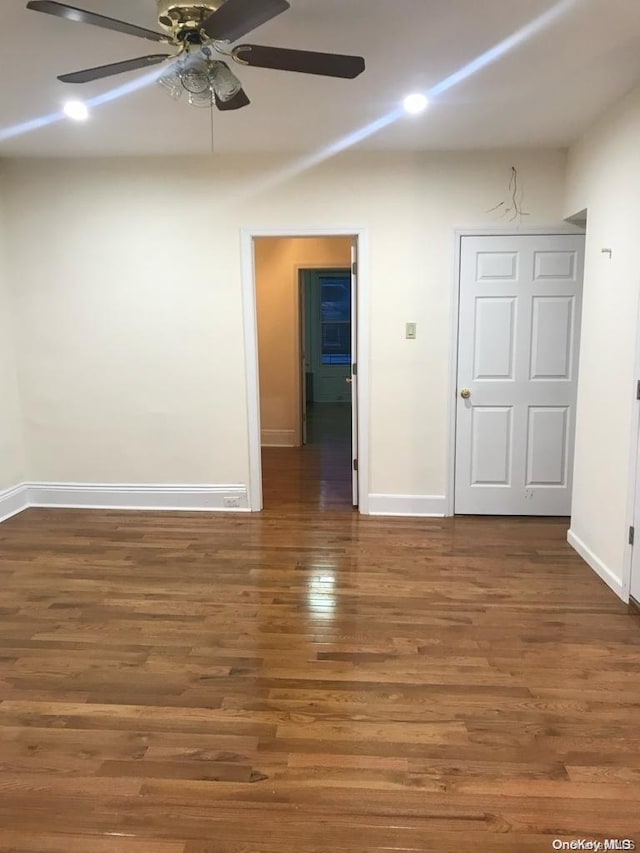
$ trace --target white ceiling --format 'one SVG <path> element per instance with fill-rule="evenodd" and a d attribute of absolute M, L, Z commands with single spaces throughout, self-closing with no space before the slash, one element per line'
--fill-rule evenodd
<path fill-rule="evenodd" d="M 434 98 L 427 114 L 415 120 L 403 117 L 356 144 L 362 148 L 392 150 L 464 149 L 494 147 L 565 146 L 575 139 L 604 108 L 640 80 L 640 0 L 291 0 L 292 9 L 242 39 L 251 42 L 364 55 L 368 70 L 354 82 L 234 66 L 252 100 L 252 106 L 235 113 L 215 113 L 216 151 L 317 151 L 391 113 L 407 91 L 427 90 L 553 8 L 561 11 L 551 22 L 487 67 Z M 59 83 L 55 75 L 164 50 L 165 46 L 25 10 L 26 0 L 2 0 L 0 119 L 0 156 L 51 156 L 205 153 L 210 149 L 210 113 L 176 102 L 154 84 L 98 107 L 90 121 L 82 126 L 65 120 L 7 138 L 7 129 L 57 112 L 68 97 L 89 99 L 142 76 L 141 72 L 81 86 Z M 156 0 L 65 0 L 90 10 L 156 29 Z"/>

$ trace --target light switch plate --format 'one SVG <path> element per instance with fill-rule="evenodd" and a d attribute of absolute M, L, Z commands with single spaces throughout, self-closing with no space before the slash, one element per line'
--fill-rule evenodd
<path fill-rule="evenodd" d="M 416 323 L 411 322 L 406 324 L 406 340 L 415 340 L 417 336 L 417 327 Z"/>

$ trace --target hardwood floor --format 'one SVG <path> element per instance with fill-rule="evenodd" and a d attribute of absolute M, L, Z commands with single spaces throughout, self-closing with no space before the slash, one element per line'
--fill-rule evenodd
<path fill-rule="evenodd" d="M 280 475 L 270 482 L 271 507 L 259 516 L 30 510 L 0 526 L 0 767 L 0 852 L 5 853 L 322 853 L 551 851 L 553 840 L 628 838 L 640 842 L 640 618 L 618 601 L 566 544 L 566 521 L 479 519 L 432 520 L 360 518 L 340 496 L 341 471 L 316 449 L 306 454 L 312 469 L 328 473 L 315 488 L 305 478 L 302 452 L 269 452 L 264 461 Z M 276 509 L 277 489 L 290 489 L 297 482 L 299 491 Z"/>
<path fill-rule="evenodd" d="M 301 448 L 263 448 L 262 452 L 264 505 L 266 509 L 276 508 L 290 515 L 313 510 L 340 509 L 353 510 L 352 489 L 351 404 L 316 404 L 308 408 L 308 444 Z"/>

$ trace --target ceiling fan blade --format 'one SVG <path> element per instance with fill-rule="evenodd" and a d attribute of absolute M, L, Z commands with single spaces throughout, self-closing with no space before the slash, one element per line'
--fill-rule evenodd
<path fill-rule="evenodd" d="M 69 74 L 58 76 L 59 80 L 66 83 L 85 83 L 123 73 L 159 64 L 170 58 L 171 54 L 160 54 L 156 55 L 151 55 L 85 70 Z"/>
<path fill-rule="evenodd" d="M 365 69 L 365 61 L 363 57 L 306 51 L 255 45 L 240 45 L 233 50 L 233 58 L 240 63 L 255 67 L 265 68 L 349 79 L 353 79 L 361 74 Z"/>
<path fill-rule="evenodd" d="M 212 39 L 232 42 L 289 9 L 291 4 L 286 0 L 226 0 L 221 7 L 203 22 L 202 28 Z"/>
<path fill-rule="evenodd" d="M 241 90 L 228 101 L 222 101 L 216 94 L 215 101 L 217 108 L 221 111 L 237 110 L 247 106 L 251 103 L 244 90 Z"/>
<path fill-rule="evenodd" d="M 171 39 L 167 35 L 140 27 L 132 24 L 107 17 L 50 0 L 31 0 L 26 4 L 28 9 L 60 17 L 73 22 L 88 24 L 147 39 L 152 41 L 170 43 Z"/>

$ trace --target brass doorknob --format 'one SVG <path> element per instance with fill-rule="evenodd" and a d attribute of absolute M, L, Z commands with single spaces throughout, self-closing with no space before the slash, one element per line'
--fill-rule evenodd
<path fill-rule="evenodd" d="M 471 396 L 471 390 L 466 388 L 465 388 L 461 390 L 460 395 L 465 400 L 470 398 Z"/>

